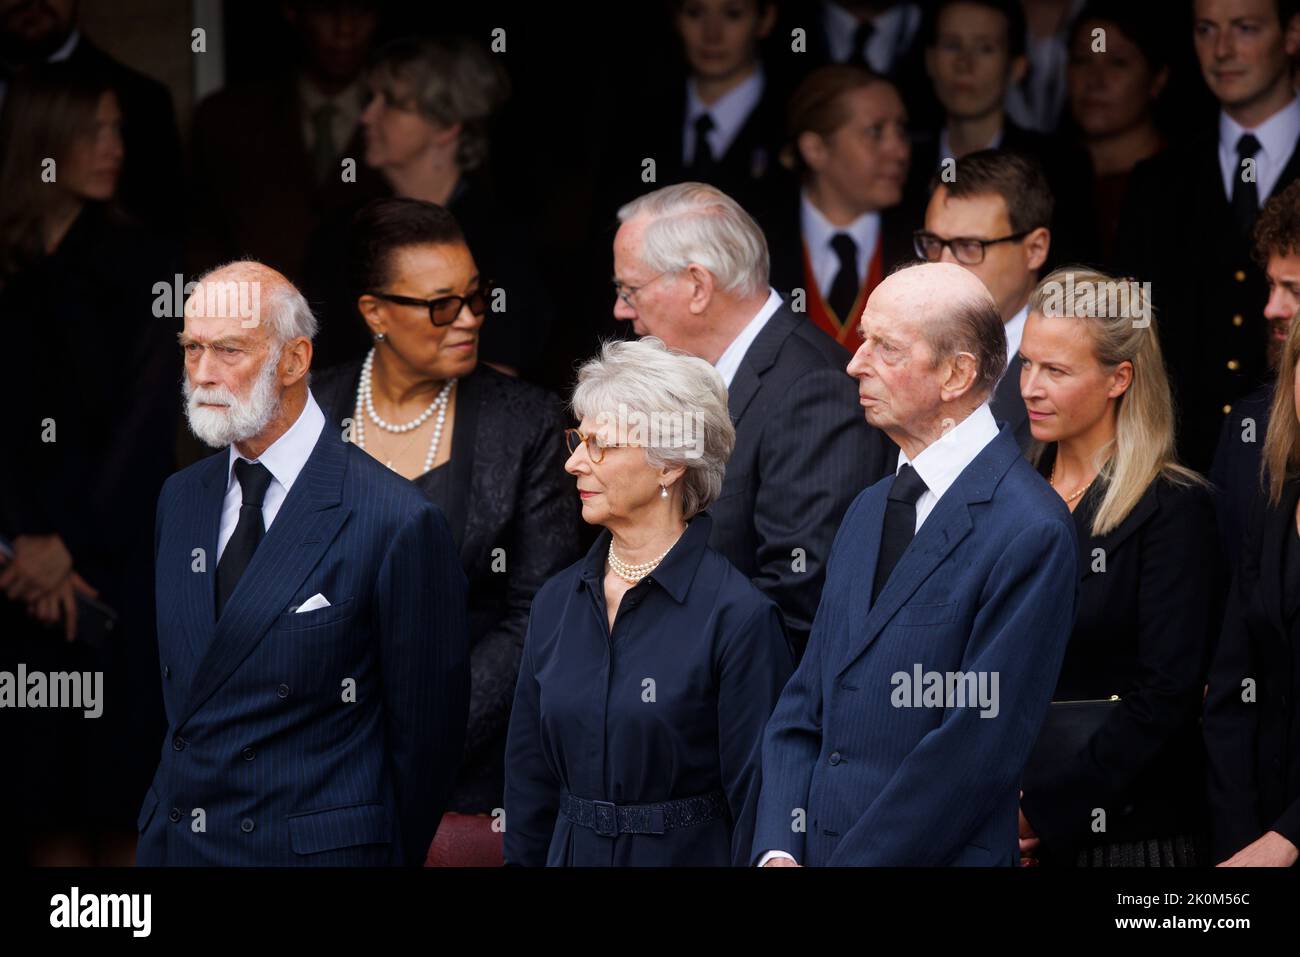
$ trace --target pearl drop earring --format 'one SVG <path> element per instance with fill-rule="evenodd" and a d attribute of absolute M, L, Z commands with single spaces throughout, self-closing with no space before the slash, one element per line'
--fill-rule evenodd
<path fill-rule="evenodd" d="M 665 499 L 669 497 L 669 494 L 666 486 L 661 485 L 661 498 Z"/>
<path fill-rule="evenodd" d="M 386 334 L 381 332 L 373 335 L 373 340 L 378 343 L 386 341 Z"/>

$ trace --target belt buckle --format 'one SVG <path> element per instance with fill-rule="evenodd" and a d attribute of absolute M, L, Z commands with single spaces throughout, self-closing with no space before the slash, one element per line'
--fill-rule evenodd
<path fill-rule="evenodd" d="M 611 802 L 597 800 L 592 802 L 593 806 L 593 817 L 594 829 L 597 834 L 604 837 L 614 837 L 618 834 L 617 811 L 616 805 Z"/>

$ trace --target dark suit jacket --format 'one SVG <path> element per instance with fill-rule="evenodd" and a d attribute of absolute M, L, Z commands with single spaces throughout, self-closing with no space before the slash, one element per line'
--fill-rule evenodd
<path fill-rule="evenodd" d="M 1033 439 L 1027 411 L 1020 389 L 1020 370 L 1018 362 L 1014 361 L 1009 365 L 990 398 L 990 407 L 996 421 L 1008 424 L 1022 452 L 1027 450 Z"/>
<path fill-rule="evenodd" d="M 804 865 L 1014 865 L 1018 859 L 1017 812 L 1020 774 L 1044 717 L 1074 619 L 1077 585 L 1075 533 L 1067 508 L 1025 459 L 1005 425 L 937 502 L 874 602 L 871 597 L 891 477 L 858 495 L 836 537 L 808 651 L 783 693 L 763 738 L 763 785 L 752 858 L 755 863 L 768 850 L 784 850 Z M 998 712 L 975 707 L 910 706 L 922 689 L 906 690 L 916 671 L 983 675 Z M 803 811 L 804 829 L 791 828 L 798 813 Z"/>
<path fill-rule="evenodd" d="M 1296 697 L 1300 679 L 1300 616 L 1288 616 L 1289 590 L 1285 586 L 1283 559 L 1286 536 L 1296 536 L 1295 511 L 1300 495 L 1300 479 L 1287 481 L 1278 507 L 1269 506 L 1263 493 L 1255 501 L 1210 674 L 1204 714 L 1204 731 L 1209 767 L 1208 793 L 1214 829 L 1214 857 L 1219 863 L 1272 829 L 1300 847 L 1300 763 L 1295 734 L 1300 715 Z M 1248 701 L 1246 680 L 1250 679 L 1254 690 Z"/>
<path fill-rule="evenodd" d="M 162 682 L 168 725 L 158 769 L 139 814 L 138 863 L 228 865 L 423 865 L 462 755 L 468 691 L 465 581 L 443 513 L 412 486 L 353 446 L 343 444 L 328 422 L 219 619 L 214 622 L 214 586 L 220 511 L 227 487 L 228 453 L 224 450 L 170 477 L 159 498 L 156 531 L 156 585 Z M 293 609 L 319 591 L 331 605 L 298 614 Z M 201 808 L 207 831 L 193 830 Z"/>
<path fill-rule="evenodd" d="M 1185 149 L 1170 149 L 1135 166 L 1117 242 L 1117 254 L 1122 272 L 1153 284 L 1154 303 L 1162 342 L 1180 414 L 1179 449 L 1183 462 L 1201 471 L 1208 471 L 1227 408 L 1267 379 L 1266 326 L 1261 309 L 1267 298 L 1266 281 L 1245 239 L 1238 234 L 1223 187 L 1216 134 L 1200 138 Z M 1300 175 L 1300 151 L 1293 152 L 1271 195 L 1277 195 Z M 1183 237 L 1197 237 L 1195 242 L 1182 241 Z"/>
<path fill-rule="evenodd" d="M 1203 750 L 1197 723 L 1209 653 L 1221 618 L 1225 580 L 1209 490 L 1200 486 L 1181 486 L 1163 478 L 1154 481 L 1118 528 L 1100 537 L 1091 534 L 1092 518 L 1108 486 L 1095 482 L 1072 513 L 1078 538 L 1079 612 L 1056 686 L 1055 700 L 1098 700 L 1119 694 L 1121 702 L 1080 753 L 1061 753 L 1042 740 L 1024 775 L 1022 809 L 1050 856 L 1072 859 L 1076 851 L 1096 841 L 1144 840 L 1203 830 Z M 1107 810 L 1105 834 L 1091 832 L 1095 807 Z M 1054 451 L 1049 450 L 1039 467 L 1046 475 Z"/>
<path fill-rule="evenodd" d="M 364 163 L 364 136 L 358 127 L 340 155 L 356 159 L 356 183 L 342 182 L 342 170 L 322 186 L 316 186 L 302 129 L 301 104 L 294 77 L 287 76 L 266 82 L 223 89 L 204 99 L 196 108 L 192 134 L 191 219 L 186 266 L 194 273 L 235 258 L 252 258 L 277 268 L 298 285 L 303 285 L 306 249 L 313 230 L 328 217 L 347 214 L 386 191 L 382 178 Z"/>
<path fill-rule="evenodd" d="M 714 529 L 709 542 L 780 606 L 797 655 L 802 652 L 818 603 L 830 545 L 845 510 L 859 491 L 884 474 L 885 437 L 867 424 L 857 398 L 856 384 L 844 371 L 849 354 L 809 322 L 783 307 L 769 320 L 746 353 L 729 389 L 729 411 L 736 428 L 736 441 L 718 501 L 711 508 Z"/>
<path fill-rule="evenodd" d="M 579 557 L 580 509 L 572 478 L 564 472 L 565 453 L 561 433 L 567 422 L 558 402 L 542 389 L 482 365 L 458 382 L 451 459 L 445 466 L 415 479 L 413 484 L 432 499 L 445 513 L 468 581 L 471 688 L 464 761 L 447 808 L 462 813 L 489 813 L 503 805 L 505 739 L 531 603 L 540 585 Z M 343 420 L 353 417 L 361 363 L 351 363 L 314 375 L 311 387 L 336 434 L 343 435 Z"/>
<path fill-rule="evenodd" d="M 1262 447 L 1266 437 L 1275 384 L 1271 381 L 1235 403 L 1230 414 L 1225 418 L 1209 476 L 1216 489 L 1215 501 L 1223 550 L 1231 569 L 1235 569 L 1239 561 L 1243 536 L 1254 502 L 1262 493 L 1263 486 L 1260 472 Z"/>

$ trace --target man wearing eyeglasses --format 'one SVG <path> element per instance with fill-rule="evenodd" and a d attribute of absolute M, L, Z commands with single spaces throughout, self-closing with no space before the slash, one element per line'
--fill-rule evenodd
<path fill-rule="evenodd" d="M 996 421 L 1009 423 L 1022 450 L 1026 450 L 1031 439 L 1028 416 L 1020 391 L 1018 351 L 1027 315 L 1029 300 L 1049 251 L 1053 197 L 1039 164 L 1019 154 L 987 149 L 958 159 L 951 183 L 937 177 L 925 214 L 925 228 L 915 233 L 916 254 L 926 262 L 955 262 L 980 278 L 992 294 L 1003 319 L 1007 343 L 1008 366 L 992 397 L 991 406 Z"/>

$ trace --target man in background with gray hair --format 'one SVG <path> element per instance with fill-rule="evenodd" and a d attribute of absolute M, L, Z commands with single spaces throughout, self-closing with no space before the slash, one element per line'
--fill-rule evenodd
<path fill-rule="evenodd" d="M 834 544 L 808 650 L 767 724 L 753 862 L 762 865 L 1012 866 L 1018 862 L 1019 779 L 1044 719 L 1073 625 L 1077 593 L 1077 546 L 1072 519 L 1062 499 L 1022 456 L 1010 426 L 997 427 L 988 402 L 1006 365 L 1005 333 L 997 304 L 978 277 L 955 263 L 910 266 L 886 278 L 869 297 L 860 322 L 863 342 L 849 365 L 866 417 L 901 448 L 896 473 L 863 492 L 849 508 Z"/>
<path fill-rule="evenodd" d="M 156 600 L 162 685 L 168 726 L 157 771 L 139 814 L 139 865 L 422 865 L 462 755 L 468 700 L 468 643 L 463 572 L 444 516 L 415 487 L 355 448 L 331 429 L 307 386 L 316 321 L 301 294 L 277 271 L 257 262 L 236 262 L 203 277 L 188 298 L 180 341 L 185 363 L 183 388 L 190 427 L 199 438 L 222 451 L 168 478 L 159 498 L 155 531 Z"/>
<path fill-rule="evenodd" d="M 714 522 L 711 543 L 781 607 L 797 655 L 802 654 L 817 606 L 832 539 L 847 506 L 862 489 L 885 474 L 887 444 L 881 434 L 862 420 L 853 384 L 843 373 L 849 354 L 803 318 L 796 316 L 768 284 L 769 256 L 766 241 L 755 221 L 728 195 L 702 183 L 684 183 L 659 189 L 620 208 L 614 247 L 615 317 L 632 323 L 636 334 L 659 336 L 668 346 L 705 359 L 716 367 L 728 386 L 728 409 L 736 429 L 736 443 L 718 501 L 710 508 Z"/>

